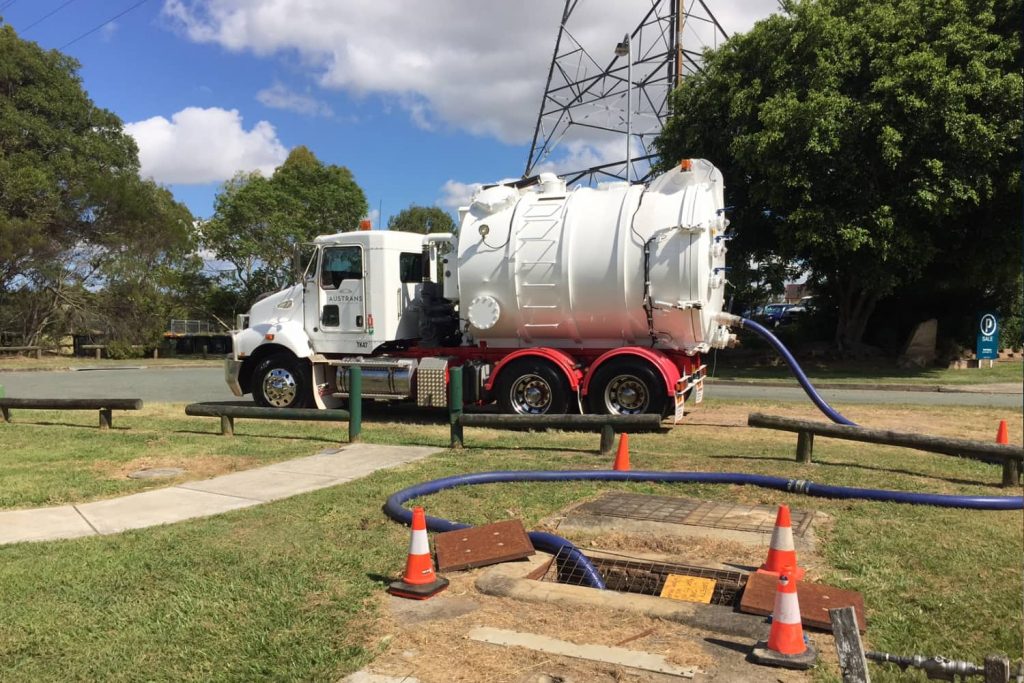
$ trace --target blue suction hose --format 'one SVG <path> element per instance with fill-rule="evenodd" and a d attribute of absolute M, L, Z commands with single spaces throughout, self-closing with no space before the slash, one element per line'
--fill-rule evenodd
<path fill-rule="evenodd" d="M 783 358 L 801 386 L 815 405 L 823 413 L 835 423 L 851 426 L 857 425 L 832 408 L 820 395 L 813 386 L 791 353 L 773 333 L 758 323 L 748 319 L 736 317 L 736 320 L 741 327 L 750 329 L 765 339 Z"/>
<path fill-rule="evenodd" d="M 420 483 L 394 493 L 385 503 L 384 511 L 392 520 L 405 524 L 411 524 L 411 512 L 402 506 L 405 502 L 459 486 L 514 482 L 615 481 L 673 483 L 701 483 L 749 485 L 820 497 L 865 500 L 986 510 L 1024 510 L 1024 497 L 946 495 L 822 485 L 807 481 L 762 475 L 739 473 L 641 471 L 605 471 L 563 470 L 559 471 L 497 471 L 458 475 Z M 570 541 L 545 532 L 529 532 L 534 547 L 574 564 L 583 574 L 583 582 L 590 587 L 604 589 L 605 585 L 597 569 Z M 427 528 L 437 533 L 466 528 L 470 525 L 427 515 Z"/>
<path fill-rule="evenodd" d="M 383 510 L 392 520 L 409 525 L 413 514 L 402 506 L 407 501 L 459 486 L 514 482 L 613 481 L 750 485 L 819 497 L 865 500 L 985 510 L 1024 510 L 1024 497 L 946 495 L 824 485 L 808 481 L 761 475 L 736 473 L 634 471 L 499 471 L 459 475 L 420 483 L 397 492 L 388 498 Z M 857 426 L 830 406 L 817 392 L 792 355 L 777 337 L 761 325 L 751 320 L 726 314 L 720 317 L 725 324 L 738 324 L 759 334 L 783 357 L 801 386 L 819 410 L 837 424 Z M 535 548 L 552 554 L 582 571 L 584 583 L 593 588 L 604 589 L 605 585 L 599 572 L 580 550 L 568 540 L 547 532 L 530 532 L 529 536 Z M 470 525 L 427 515 L 426 522 L 429 530 L 443 532 L 466 528 Z"/>

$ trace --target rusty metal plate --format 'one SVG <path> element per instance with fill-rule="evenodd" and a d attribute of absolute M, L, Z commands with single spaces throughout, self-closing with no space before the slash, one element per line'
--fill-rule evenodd
<path fill-rule="evenodd" d="M 769 534 L 773 531 L 778 507 L 765 505 L 748 505 L 692 499 L 683 497 L 661 496 L 612 492 L 577 508 L 574 512 L 597 516 L 614 517 Z M 813 511 L 790 509 L 794 536 L 802 537 L 809 528 L 814 515 Z"/>
<path fill-rule="evenodd" d="M 491 524 L 438 534 L 435 539 L 438 567 L 438 571 L 442 572 L 473 568 L 527 557 L 536 553 L 520 519 Z"/>
<path fill-rule="evenodd" d="M 863 597 L 859 592 L 846 590 L 823 584 L 801 582 L 797 584 L 802 625 L 832 631 L 828 609 L 851 606 L 855 609 L 858 626 L 862 633 L 866 630 L 865 611 Z M 766 616 L 771 614 L 774 607 L 775 595 L 778 579 L 774 574 L 754 573 L 750 575 L 740 602 L 740 612 Z"/>

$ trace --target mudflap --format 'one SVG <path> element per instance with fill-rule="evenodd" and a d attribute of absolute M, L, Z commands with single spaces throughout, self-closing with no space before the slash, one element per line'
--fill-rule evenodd
<path fill-rule="evenodd" d="M 673 424 L 679 424 L 684 416 L 685 414 L 685 396 L 687 385 L 686 378 L 678 380 L 675 386 L 675 392 L 674 396 L 675 400 L 675 407 Z"/>

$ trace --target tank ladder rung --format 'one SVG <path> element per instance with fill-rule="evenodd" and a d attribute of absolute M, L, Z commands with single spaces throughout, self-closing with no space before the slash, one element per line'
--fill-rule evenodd
<path fill-rule="evenodd" d="M 520 283 L 520 287 L 557 287 L 556 283 Z"/>
<path fill-rule="evenodd" d="M 519 261 L 520 265 L 526 265 L 530 266 L 535 265 L 555 265 L 558 263 L 555 261 Z"/>
<path fill-rule="evenodd" d="M 521 308 L 526 309 L 556 309 L 559 307 L 555 305 L 530 305 L 526 304 L 521 306 Z"/>
<path fill-rule="evenodd" d="M 549 323 L 545 324 L 539 323 L 525 323 L 522 327 L 529 328 L 556 328 L 560 326 L 560 323 Z"/>

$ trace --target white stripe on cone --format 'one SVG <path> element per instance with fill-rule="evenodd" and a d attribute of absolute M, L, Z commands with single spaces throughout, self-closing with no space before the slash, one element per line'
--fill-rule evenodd
<path fill-rule="evenodd" d="M 776 526 L 774 528 L 770 544 L 771 549 L 785 551 L 791 551 L 795 550 L 792 528 L 788 526 L 784 527 Z"/>
<path fill-rule="evenodd" d="M 429 555 L 430 553 L 427 534 L 426 530 L 414 530 L 411 535 L 409 550 L 409 555 Z"/>
<path fill-rule="evenodd" d="M 773 621 L 783 624 L 801 624 L 800 610 L 797 593 L 787 593 L 777 592 L 773 613 Z"/>

